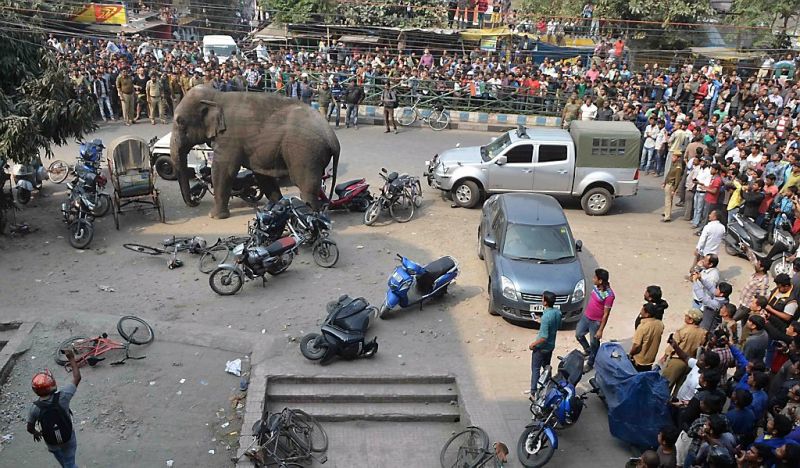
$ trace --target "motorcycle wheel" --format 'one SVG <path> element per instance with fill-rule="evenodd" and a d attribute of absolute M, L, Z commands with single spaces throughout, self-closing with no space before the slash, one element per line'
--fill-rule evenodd
<path fill-rule="evenodd" d="M 555 450 L 547 436 L 544 430 L 540 430 L 540 427 L 534 426 L 525 428 L 518 441 L 517 448 L 517 455 L 520 462 L 525 468 L 538 468 L 547 464 L 554 454 Z"/>
<path fill-rule="evenodd" d="M 736 248 L 726 241 L 725 242 L 725 250 L 728 255 L 733 256 L 739 256 L 739 254 Z"/>
<path fill-rule="evenodd" d="M 300 348 L 302 355 L 309 360 L 316 361 L 322 359 L 328 351 L 328 347 L 321 335 L 316 333 L 311 333 L 306 335 L 301 339 Z"/>
<path fill-rule="evenodd" d="M 70 225 L 70 233 L 69 242 L 72 247 L 78 249 L 85 249 L 91 242 L 93 238 L 93 227 L 89 222 L 83 219 L 79 219 Z"/>
<path fill-rule="evenodd" d="M 349 206 L 350 211 L 357 212 L 365 212 L 369 207 L 371 202 L 371 198 L 368 193 L 366 195 L 355 197 L 351 202 Z"/>
<path fill-rule="evenodd" d="M 238 270 L 230 268 L 216 268 L 211 274 L 209 278 L 209 284 L 212 290 L 216 293 L 223 296 L 235 295 L 242 287 L 244 280 L 242 275 Z"/>
<path fill-rule="evenodd" d="M 267 268 L 267 273 L 271 275 L 271 276 L 275 276 L 279 275 L 287 270 L 291 264 L 293 259 L 294 254 L 289 252 L 289 260 L 274 264 L 268 269 Z"/>
<path fill-rule="evenodd" d="M 324 268 L 331 268 L 337 263 L 339 256 L 339 250 L 337 245 L 335 242 L 328 239 L 322 239 L 314 244 L 312 251 L 313 258 L 316 264 Z"/>
<path fill-rule="evenodd" d="M 372 202 L 369 206 L 365 212 L 364 217 L 364 221 L 365 225 L 369 226 L 373 225 L 378 218 L 380 214 L 381 210 L 381 200 L 379 199 Z"/>
<path fill-rule="evenodd" d="M 376 354 L 378 350 L 378 343 L 376 342 L 373 348 L 368 351 L 364 353 L 364 357 L 370 359 L 368 358 L 373 358 Z"/>
<path fill-rule="evenodd" d="M 264 195 L 261 189 L 257 187 L 250 187 L 241 194 L 241 198 L 248 203 L 255 204 L 262 199 Z"/>
<path fill-rule="evenodd" d="M 770 267 L 770 275 L 774 278 L 779 274 L 784 273 L 790 275 L 793 267 L 791 263 L 786 261 L 785 257 L 781 258 L 781 259 L 774 261 Z"/>
<path fill-rule="evenodd" d="M 69 176 L 70 170 L 69 165 L 65 161 L 61 160 L 55 160 L 49 165 L 48 170 L 48 175 L 50 180 L 55 183 L 58 184 L 62 183 Z"/>
<path fill-rule="evenodd" d="M 17 188 L 17 200 L 20 204 L 24 205 L 28 203 L 31 199 L 31 192 L 26 189 L 21 188 Z"/>
<path fill-rule="evenodd" d="M 208 191 L 207 185 L 206 187 L 204 184 L 198 193 L 192 193 L 192 190 L 190 190 L 190 200 L 196 204 L 199 204 L 200 200 L 202 200 Z"/>
<path fill-rule="evenodd" d="M 109 195 L 104 193 L 98 193 L 95 202 L 95 207 L 92 212 L 93 216 L 98 217 L 102 217 L 106 215 L 109 211 L 111 206 L 111 200 Z"/>

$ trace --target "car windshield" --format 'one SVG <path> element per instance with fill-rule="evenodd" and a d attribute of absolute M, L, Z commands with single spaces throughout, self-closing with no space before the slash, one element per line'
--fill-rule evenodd
<path fill-rule="evenodd" d="M 486 145 L 481 147 L 481 155 L 483 160 L 487 162 L 490 161 L 512 143 L 508 133 L 504 133 L 493 141 Z"/>
<path fill-rule="evenodd" d="M 204 45 L 203 47 L 205 55 L 209 55 L 212 49 L 217 57 L 227 57 L 231 56 L 234 51 L 238 48 L 234 45 Z"/>
<path fill-rule="evenodd" d="M 575 257 L 574 242 L 567 225 L 552 225 L 548 226 L 536 225 L 509 224 L 505 235 L 502 253 L 506 256 L 518 259 L 536 260 L 542 262 L 553 262 L 561 260 L 571 259 Z"/>

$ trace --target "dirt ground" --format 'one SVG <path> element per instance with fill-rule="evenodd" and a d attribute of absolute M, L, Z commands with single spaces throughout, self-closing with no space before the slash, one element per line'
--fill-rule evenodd
<path fill-rule="evenodd" d="M 184 206 L 175 182 L 158 181 L 165 201 L 167 224 L 158 223 L 154 214 L 127 213 L 120 219 L 121 231 L 115 231 L 111 216 L 98 220 L 95 238 L 88 250 L 78 251 L 68 245 L 58 209 L 67 189 L 47 182 L 44 193 L 17 215 L 37 231 L 24 237 L 0 237 L 0 317 L 39 321 L 30 351 L 23 356 L 0 393 L 2 434 L 14 433 L 14 439 L 1 444 L 0 466 L 47 466 L 49 456 L 41 445 L 35 448 L 21 421 L 13 417 L 33 400 L 28 385 L 35 368 L 52 366 L 52 348 L 72 332 L 100 332 L 86 313 L 107 317 L 111 333 L 117 316 L 130 314 L 171 325 L 171 334 L 191 325 L 276 338 L 279 344 L 270 366 L 277 372 L 338 372 L 360 368 L 416 373 L 465 369 L 480 397 L 497 405 L 505 425 L 502 434 L 489 434 L 513 447 L 529 415 L 523 391 L 529 384 L 529 353 L 526 348 L 536 332 L 487 315 L 486 272 L 474 251 L 479 210 L 451 209 L 437 192 L 426 187 L 425 203 L 410 223 L 383 222 L 374 227 L 363 227 L 359 213 L 334 213 L 334 237 L 342 251 L 338 265 L 330 270 L 317 267 L 306 250 L 284 275 L 270 279 L 265 289 L 257 282 L 247 283 L 235 297 L 219 297 L 210 290 L 206 276 L 197 271 L 197 258 L 184 254 L 185 267 L 173 271 L 166 269 L 166 258 L 141 256 L 120 247 L 126 241 L 152 245 L 169 236 L 200 235 L 212 241 L 219 236 L 243 235 L 254 210 L 235 198 L 231 203 L 232 218 L 214 221 L 206 216 L 212 201 L 207 197 L 197 209 Z M 81 466 L 164 466 L 172 458 L 177 466 L 228 466 L 219 426 L 230 413 L 230 398 L 236 391 L 240 380 L 222 371 L 232 353 L 174 344 L 156 328 L 157 341 L 146 349 L 147 359 L 116 368 L 105 365 L 86 370 L 81 390 L 73 401 L 80 430 L 78 459 Z M 658 223 L 663 198 L 659 180 L 647 175 L 642 181 L 639 196 L 618 200 L 608 217 L 588 217 L 574 201 L 563 201 L 574 235 L 585 243 L 581 259 L 587 273 L 599 265 L 609 270 L 617 299 L 604 339 L 630 340 L 646 285 L 660 284 L 670 305 L 665 318 L 667 332 L 676 329 L 691 301 L 689 284 L 683 281 L 696 239 L 687 223 Z M 423 264 L 445 254 L 458 258 L 462 272 L 446 299 L 400 313 L 396 320 L 379 323 L 375 329 L 382 347 L 374 360 L 337 363 L 324 371 L 300 357 L 296 339 L 317 328 L 326 302 L 348 292 L 379 304 L 385 295 L 385 281 L 393 269 L 397 251 Z M 363 176 L 376 185 L 380 167 L 421 175 L 424 160 L 460 142 L 463 146 L 484 143 L 493 135 L 478 132 L 411 130 L 386 136 L 378 126 L 337 132 L 342 145 L 339 181 Z M 591 455 L 599 466 L 621 466 L 630 454 L 610 437 L 601 404 L 595 400 L 579 425 L 566 434 L 553 464 L 575 467 Z M 148 138 L 169 132 L 168 126 L 136 125 L 132 127 L 103 126 L 95 136 L 107 142 L 127 131 Z M 745 261 L 721 254 L 722 275 L 739 287 L 750 272 Z M 566 329 L 559 333 L 557 352 L 561 354 L 575 347 L 574 330 Z M 73 160 L 77 144 L 55 149 L 57 158 Z M 430 441 L 431 466 L 436 466 L 436 450 L 444 441 Z M 382 466 L 403 466 L 388 461 Z M 63 381 L 63 370 L 55 374 Z"/>

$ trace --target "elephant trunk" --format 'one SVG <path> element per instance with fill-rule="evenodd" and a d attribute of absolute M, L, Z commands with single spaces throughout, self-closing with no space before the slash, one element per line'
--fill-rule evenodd
<path fill-rule="evenodd" d="M 177 131 L 173 130 L 170 142 L 170 153 L 173 164 L 177 172 L 178 180 L 182 197 L 187 206 L 195 207 L 199 204 L 199 200 L 195 200 L 190 196 L 189 177 L 189 170 L 187 167 L 187 156 L 189 151 L 193 146 L 184 142 Z"/>

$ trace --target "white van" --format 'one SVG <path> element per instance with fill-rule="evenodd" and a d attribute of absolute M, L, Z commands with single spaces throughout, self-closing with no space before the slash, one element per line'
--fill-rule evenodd
<path fill-rule="evenodd" d="M 206 62 L 212 50 L 218 59 L 219 63 L 223 63 L 234 53 L 239 54 L 238 48 L 233 38 L 227 35 L 208 35 L 203 37 L 203 54 Z"/>

